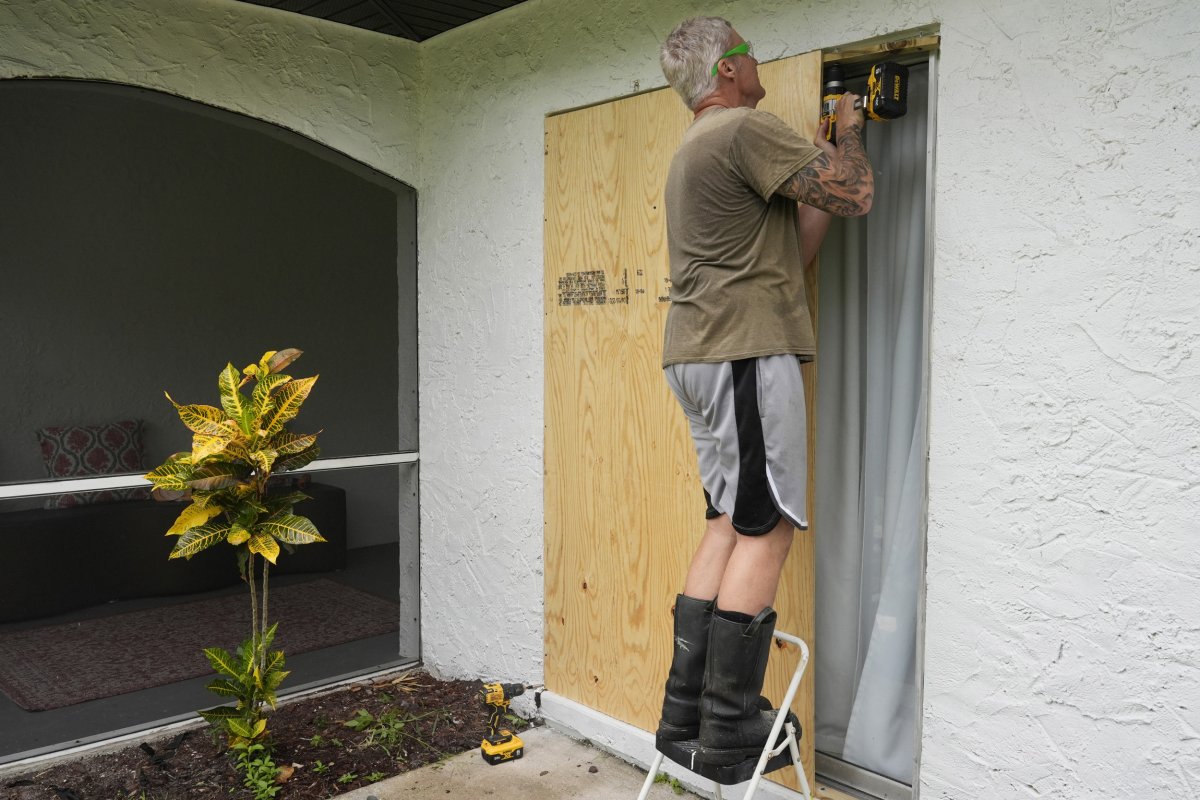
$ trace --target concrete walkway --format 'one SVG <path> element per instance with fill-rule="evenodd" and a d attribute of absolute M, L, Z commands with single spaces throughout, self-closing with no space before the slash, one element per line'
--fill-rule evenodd
<path fill-rule="evenodd" d="M 449 759 L 340 796 L 339 800 L 481 800 L 487 798 L 511 798 L 515 800 L 636 800 L 647 773 L 630 764 L 592 746 L 547 727 L 541 727 L 520 733 L 526 745 L 522 759 L 494 765 L 485 764 L 477 748 Z M 654 800 L 697 800 L 698 796 L 689 792 L 678 794 L 666 783 L 655 784 L 649 796 Z"/>

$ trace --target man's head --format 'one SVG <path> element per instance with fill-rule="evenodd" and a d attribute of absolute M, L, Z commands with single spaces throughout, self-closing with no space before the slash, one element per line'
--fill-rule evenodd
<path fill-rule="evenodd" d="M 727 105 L 754 107 L 765 94 L 758 79 L 757 62 L 748 46 L 727 20 L 716 17 L 697 17 L 680 23 L 661 46 L 660 63 L 668 83 L 678 92 L 689 109 L 696 110 L 704 100 L 715 94 L 720 94 Z"/>

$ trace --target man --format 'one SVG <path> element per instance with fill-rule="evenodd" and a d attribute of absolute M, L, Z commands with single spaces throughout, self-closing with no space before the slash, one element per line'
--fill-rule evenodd
<path fill-rule="evenodd" d="M 675 606 L 675 647 L 658 734 L 668 740 L 700 739 L 700 758 L 709 764 L 727 765 L 760 755 L 774 718 L 760 694 L 776 617 L 771 607 L 795 529 L 806 529 L 806 417 L 800 363 L 815 358 L 815 344 L 802 270 L 816 254 L 833 214 L 851 216 L 868 213 L 873 199 L 873 176 L 861 141 L 862 113 L 853 107 L 858 96 L 846 93 L 837 106 L 837 147 L 826 142 L 824 126 L 813 144 L 803 140 L 779 119 L 755 108 L 765 95 L 751 47 L 725 19 L 706 17 L 683 21 L 661 47 L 663 74 L 696 116 L 670 166 L 665 193 L 672 298 L 664 338 L 663 372 L 690 423 L 708 507 L 706 528 Z"/>

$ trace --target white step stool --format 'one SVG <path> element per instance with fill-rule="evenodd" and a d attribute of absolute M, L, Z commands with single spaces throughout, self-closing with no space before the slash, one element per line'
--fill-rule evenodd
<path fill-rule="evenodd" d="M 789 710 L 800 684 L 809 660 L 809 650 L 805 642 L 797 637 L 776 631 L 773 637 L 799 646 L 800 658 L 762 753 L 756 762 L 748 760 L 736 765 L 724 766 L 707 765 L 697 760 L 698 740 L 678 742 L 656 739 L 657 754 L 651 765 L 638 800 L 646 800 L 658 774 L 663 759 L 667 758 L 693 772 L 715 782 L 715 800 L 722 800 L 721 787 L 750 781 L 743 800 L 752 800 L 764 774 L 786 767 L 790 763 L 794 767 L 804 800 L 812 800 L 810 788 L 804 772 L 798 744 L 801 733 L 798 722 Z M 780 733 L 786 731 L 786 735 L 780 741 Z"/>

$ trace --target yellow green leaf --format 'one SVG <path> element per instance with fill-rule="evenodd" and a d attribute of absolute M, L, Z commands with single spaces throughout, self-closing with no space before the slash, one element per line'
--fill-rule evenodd
<path fill-rule="evenodd" d="M 233 718 L 240 718 L 240 713 L 234 708 L 227 706 L 218 706 L 211 709 L 196 712 L 209 722 L 222 721 Z"/>
<path fill-rule="evenodd" d="M 301 469 L 306 466 L 314 460 L 320 455 L 321 448 L 315 445 L 314 446 L 294 455 L 282 457 L 276 461 L 275 468 L 275 472 L 282 472 Z"/>
<path fill-rule="evenodd" d="M 225 539 L 229 532 L 229 526 L 216 523 L 211 523 L 191 528 L 183 533 L 170 554 L 169 558 L 188 558 Z"/>
<path fill-rule="evenodd" d="M 219 491 L 196 491 L 192 493 L 192 501 L 197 507 L 205 508 L 216 502 L 219 495 Z"/>
<path fill-rule="evenodd" d="M 240 691 L 239 687 L 227 679 L 215 679 L 206 686 L 207 690 L 212 692 L 221 696 L 235 697 L 239 695 Z"/>
<path fill-rule="evenodd" d="M 260 359 L 257 365 L 256 365 L 261 376 L 265 376 L 271 372 L 269 364 L 271 358 L 275 355 L 277 351 L 266 351 Z"/>
<path fill-rule="evenodd" d="M 301 452 L 314 444 L 318 434 L 295 434 L 285 431 L 278 434 L 272 439 L 271 446 L 281 455 L 293 455 Z"/>
<path fill-rule="evenodd" d="M 197 464 L 204 459 L 214 455 L 218 455 L 227 449 L 232 440 L 226 432 L 221 435 L 194 434 L 193 439 L 192 462 Z"/>
<path fill-rule="evenodd" d="M 303 403 L 307 398 L 319 376 L 314 377 L 292 380 L 275 394 L 275 407 L 265 421 L 264 427 L 268 436 L 272 436 L 282 430 L 284 424 L 297 416 Z"/>
<path fill-rule="evenodd" d="M 287 670 L 277 670 L 269 673 L 264 687 L 273 692 L 291 672 Z"/>
<path fill-rule="evenodd" d="M 254 733 L 245 722 L 240 719 L 230 717 L 227 721 L 228 728 L 233 735 L 244 740 L 252 740 L 254 737 Z"/>
<path fill-rule="evenodd" d="M 167 397 L 174 405 L 181 420 L 186 427 L 194 433 L 209 435 L 219 435 L 226 430 L 223 424 L 228 419 L 221 409 L 206 405 L 179 405 L 167 393 Z"/>
<path fill-rule="evenodd" d="M 199 505 L 195 502 L 181 512 L 174 523 L 167 531 L 165 535 L 181 535 L 189 529 L 205 524 L 223 511 L 218 507 Z"/>
<path fill-rule="evenodd" d="M 195 468 L 187 485 L 195 489 L 206 490 L 211 490 L 230 487 L 238 484 L 240 479 L 240 471 L 237 465 L 225 462 L 211 462 Z"/>
<path fill-rule="evenodd" d="M 274 673 L 282 667 L 284 662 L 284 652 L 280 650 L 270 652 L 266 664 L 266 668 L 268 675 Z"/>
<path fill-rule="evenodd" d="M 255 725 L 253 731 L 253 738 L 258 738 L 265 732 L 267 725 L 267 719 L 260 719 Z"/>
<path fill-rule="evenodd" d="M 209 648 L 204 648 L 203 652 L 215 672 L 233 677 L 238 677 L 238 666 L 236 661 L 230 653 L 222 648 L 218 647 L 211 647 Z"/>
<path fill-rule="evenodd" d="M 227 539 L 228 543 L 232 545 L 240 545 L 248 541 L 251 536 L 250 532 L 243 527 L 233 525 Z"/>
<path fill-rule="evenodd" d="M 188 488 L 188 483 L 194 469 L 190 463 L 168 461 L 143 476 L 152 483 L 154 487 L 159 489 L 180 491 Z"/>
<path fill-rule="evenodd" d="M 229 362 L 226 367 L 218 376 L 218 382 L 222 407 L 229 418 L 235 420 L 243 432 L 248 435 L 254 429 L 248 425 L 249 413 L 249 403 L 239 390 L 242 383 L 242 374 Z"/>
<path fill-rule="evenodd" d="M 306 466 L 318 457 L 321 452 L 321 447 L 314 445 L 294 455 L 284 456 L 278 459 L 275 464 L 275 470 L 279 472 L 299 469 Z"/>
<path fill-rule="evenodd" d="M 237 462 L 249 462 L 248 439 L 239 433 L 227 446 L 221 454 L 226 461 Z"/>
<path fill-rule="evenodd" d="M 275 461 L 279 454 L 274 449 L 262 449 L 250 452 L 250 460 L 258 469 L 261 473 L 269 473 L 272 469 Z"/>
<path fill-rule="evenodd" d="M 304 517 L 292 514 L 284 514 L 266 520 L 259 525 L 259 530 L 273 539 L 289 544 L 298 545 L 325 541 L 311 521 Z"/>
<path fill-rule="evenodd" d="M 274 406 L 272 395 L 279 387 L 291 381 L 291 377 L 283 374 L 271 374 L 261 376 L 252 393 L 251 402 L 256 423 L 261 426 L 262 419 Z"/>
<path fill-rule="evenodd" d="M 259 532 L 252 535 L 249 541 L 248 546 L 251 552 L 261 555 L 274 565 L 280 552 L 279 543 L 268 533 Z"/>
<path fill-rule="evenodd" d="M 266 631 L 261 634 L 259 646 L 260 647 L 265 650 L 269 649 L 272 644 L 278 628 L 279 623 L 275 622 L 268 627 Z"/>

